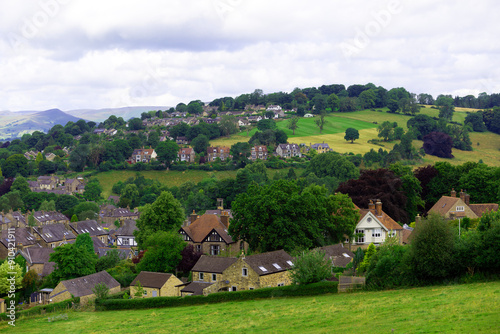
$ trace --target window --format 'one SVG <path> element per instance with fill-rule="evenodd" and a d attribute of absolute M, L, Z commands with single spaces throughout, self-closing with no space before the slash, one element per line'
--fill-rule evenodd
<path fill-rule="evenodd" d="M 202 252 L 202 245 L 196 245 L 196 251 L 198 252 Z"/>
<path fill-rule="evenodd" d="M 147 290 L 144 290 L 143 295 L 146 296 L 147 296 Z"/>
<path fill-rule="evenodd" d="M 281 266 L 280 267 L 277 263 L 273 263 L 273 266 L 277 269 L 279 270 L 282 269 Z"/>
<path fill-rule="evenodd" d="M 232 286 L 230 290 L 231 291 L 237 291 L 237 287 L 236 286 Z"/>
<path fill-rule="evenodd" d="M 249 290 L 254 290 L 254 288 L 253 287 L 249 287 Z"/>
<path fill-rule="evenodd" d="M 286 261 L 287 263 L 288 264 L 291 266 L 293 266 L 293 262 L 289 260 Z"/>
<path fill-rule="evenodd" d="M 379 229 L 374 229 L 372 232 L 372 237 L 375 238 L 380 238 L 381 236 L 381 230 Z"/>
<path fill-rule="evenodd" d="M 370 223 L 372 220 L 371 216 L 370 218 L 369 216 L 367 219 L 367 223 L 368 221 Z"/>
<path fill-rule="evenodd" d="M 259 266 L 259 269 L 264 272 L 267 272 L 267 269 L 265 267 L 261 266 Z"/>
<path fill-rule="evenodd" d="M 246 276 L 244 277 L 248 276 L 248 269 L 246 268 L 242 268 L 242 276 Z"/>
<path fill-rule="evenodd" d="M 463 212 L 464 210 L 464 206 L 457 206 L 456 209 L 456 211 L 460 211 Z"/>
<path fill-rule="evenodd" d="M 200 272 L 199 274 L 199 278 L 200 282 L 202 280 L 204 280 L 204 273 Z"/>
<path fill-rule="evenodd" d="M 129 238 L 122 238 L 122 245 L 129 245 Z"/>
<path fill-rule="evenodd" d="M 278 283 L 277 285 L 278 287 L 283 286 L 284 286 L 284 283 Z"/>
<path fill-rule="evenodd" d="M 216 281 L 217 279 L 217 274 L 212 274 L 212 281 Z"/>
<path fill-rule="evenodd" d="M 220 246 L 218 245 L 211 245 L 210 248 L 210 255 L 219 255 L 220 251 Z"/>
<path fill-rule="evenodd" d="M 359 236 L 357 239 L 357 242 L 360 243 L 364 243 L 364 232 L 366 232 L 362 229 L 356 229 L 356 234 L 363 234 L 363 236 Z"/>

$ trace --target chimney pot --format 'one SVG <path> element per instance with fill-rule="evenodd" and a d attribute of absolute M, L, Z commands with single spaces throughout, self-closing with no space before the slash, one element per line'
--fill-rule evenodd
<path fill-rule="evenodd" d="M 377 201 L 375 205 L 376 206 L 376 210 L 377 216 L 382 216 L 382 203 L 379 198 L 378 200 L 377 198 Z"/>
<path fill-rule="evenodd" d="M 452 196 L 450 197 L 456 197 L 456 192 L 453 187 L 450 195 Z"/>

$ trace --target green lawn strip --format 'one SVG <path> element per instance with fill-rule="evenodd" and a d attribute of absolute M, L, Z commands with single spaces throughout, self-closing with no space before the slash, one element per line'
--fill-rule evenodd
<path fill-rule="evenodd" d="M 464 285 L 441 286 L 374 292 L 364 292 L 349 294 L 334 294 L 306 297 L 280 298 L 172 308 L 99 312 L 67 312 L 69 319 L 48 323 L 47 316 L 28 319 L 19 319 L 14 330 L 5 322 L 0 323 L 0 332 L 8 329 L 16 333 L 147 333 L 184 333 L 188 332 L 201 333 L 251 333 L 255 332 L 278 333 L 324 333 L 339 332 L 362 333 L 413 333 L 418 332 L 475 333 L 497 333 L 500 326 L 500 282 L 490 282 Z"/>

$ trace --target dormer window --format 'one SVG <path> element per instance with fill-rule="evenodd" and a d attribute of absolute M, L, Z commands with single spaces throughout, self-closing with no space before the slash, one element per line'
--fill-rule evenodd
<path fill-rule="evenodd" d="M 456 209 L 456 211 L 460 211 L 461 212 L 465 211 L 464 208 L 464 206 L 457 206 Z"/>

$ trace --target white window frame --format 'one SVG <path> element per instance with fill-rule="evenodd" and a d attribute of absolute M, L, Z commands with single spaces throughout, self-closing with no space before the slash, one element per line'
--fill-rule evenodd
<path fill-rule="evenodd" d="M 465 211 L 465 207 L 463 206 L 456 206 L 456 210 L 457 212 L 461 212 Z"/>
<path fill-rule="evenodd" d="M 365 241 L 365 236 L 361 236 L 363 237 L 358 237 L 356 241 L 358 243 L 364 243 Z M 356 229 L 355 234 L 360 233 L 365 234 L 365 230 L 363 229 Z"/>
<path fill-rule="evenodd" d="M 372 238 L 380 238 L 382 235 L 382 230 L 380 229 L 375 229 L 373 230 L 372 231 Z"/>
<path fill-rule="evenodd" d="M 199 278 L 200 282 L 202 280 L 204 280 L 204 274 L 205 273 L 201 272 L 199 274 Z"/>
<path fill-rule="evenodd" d="M 212 278 L 211 276 L 212 280 L 213 281 L 217 281 L 217 274 L 216 273 L 212 273 Z"/>
<path fill-rule="evenodd" d="M 248 275 L 248 269 L 246 268 L 242 268 L 242 276 L 247 277 Z"/>

